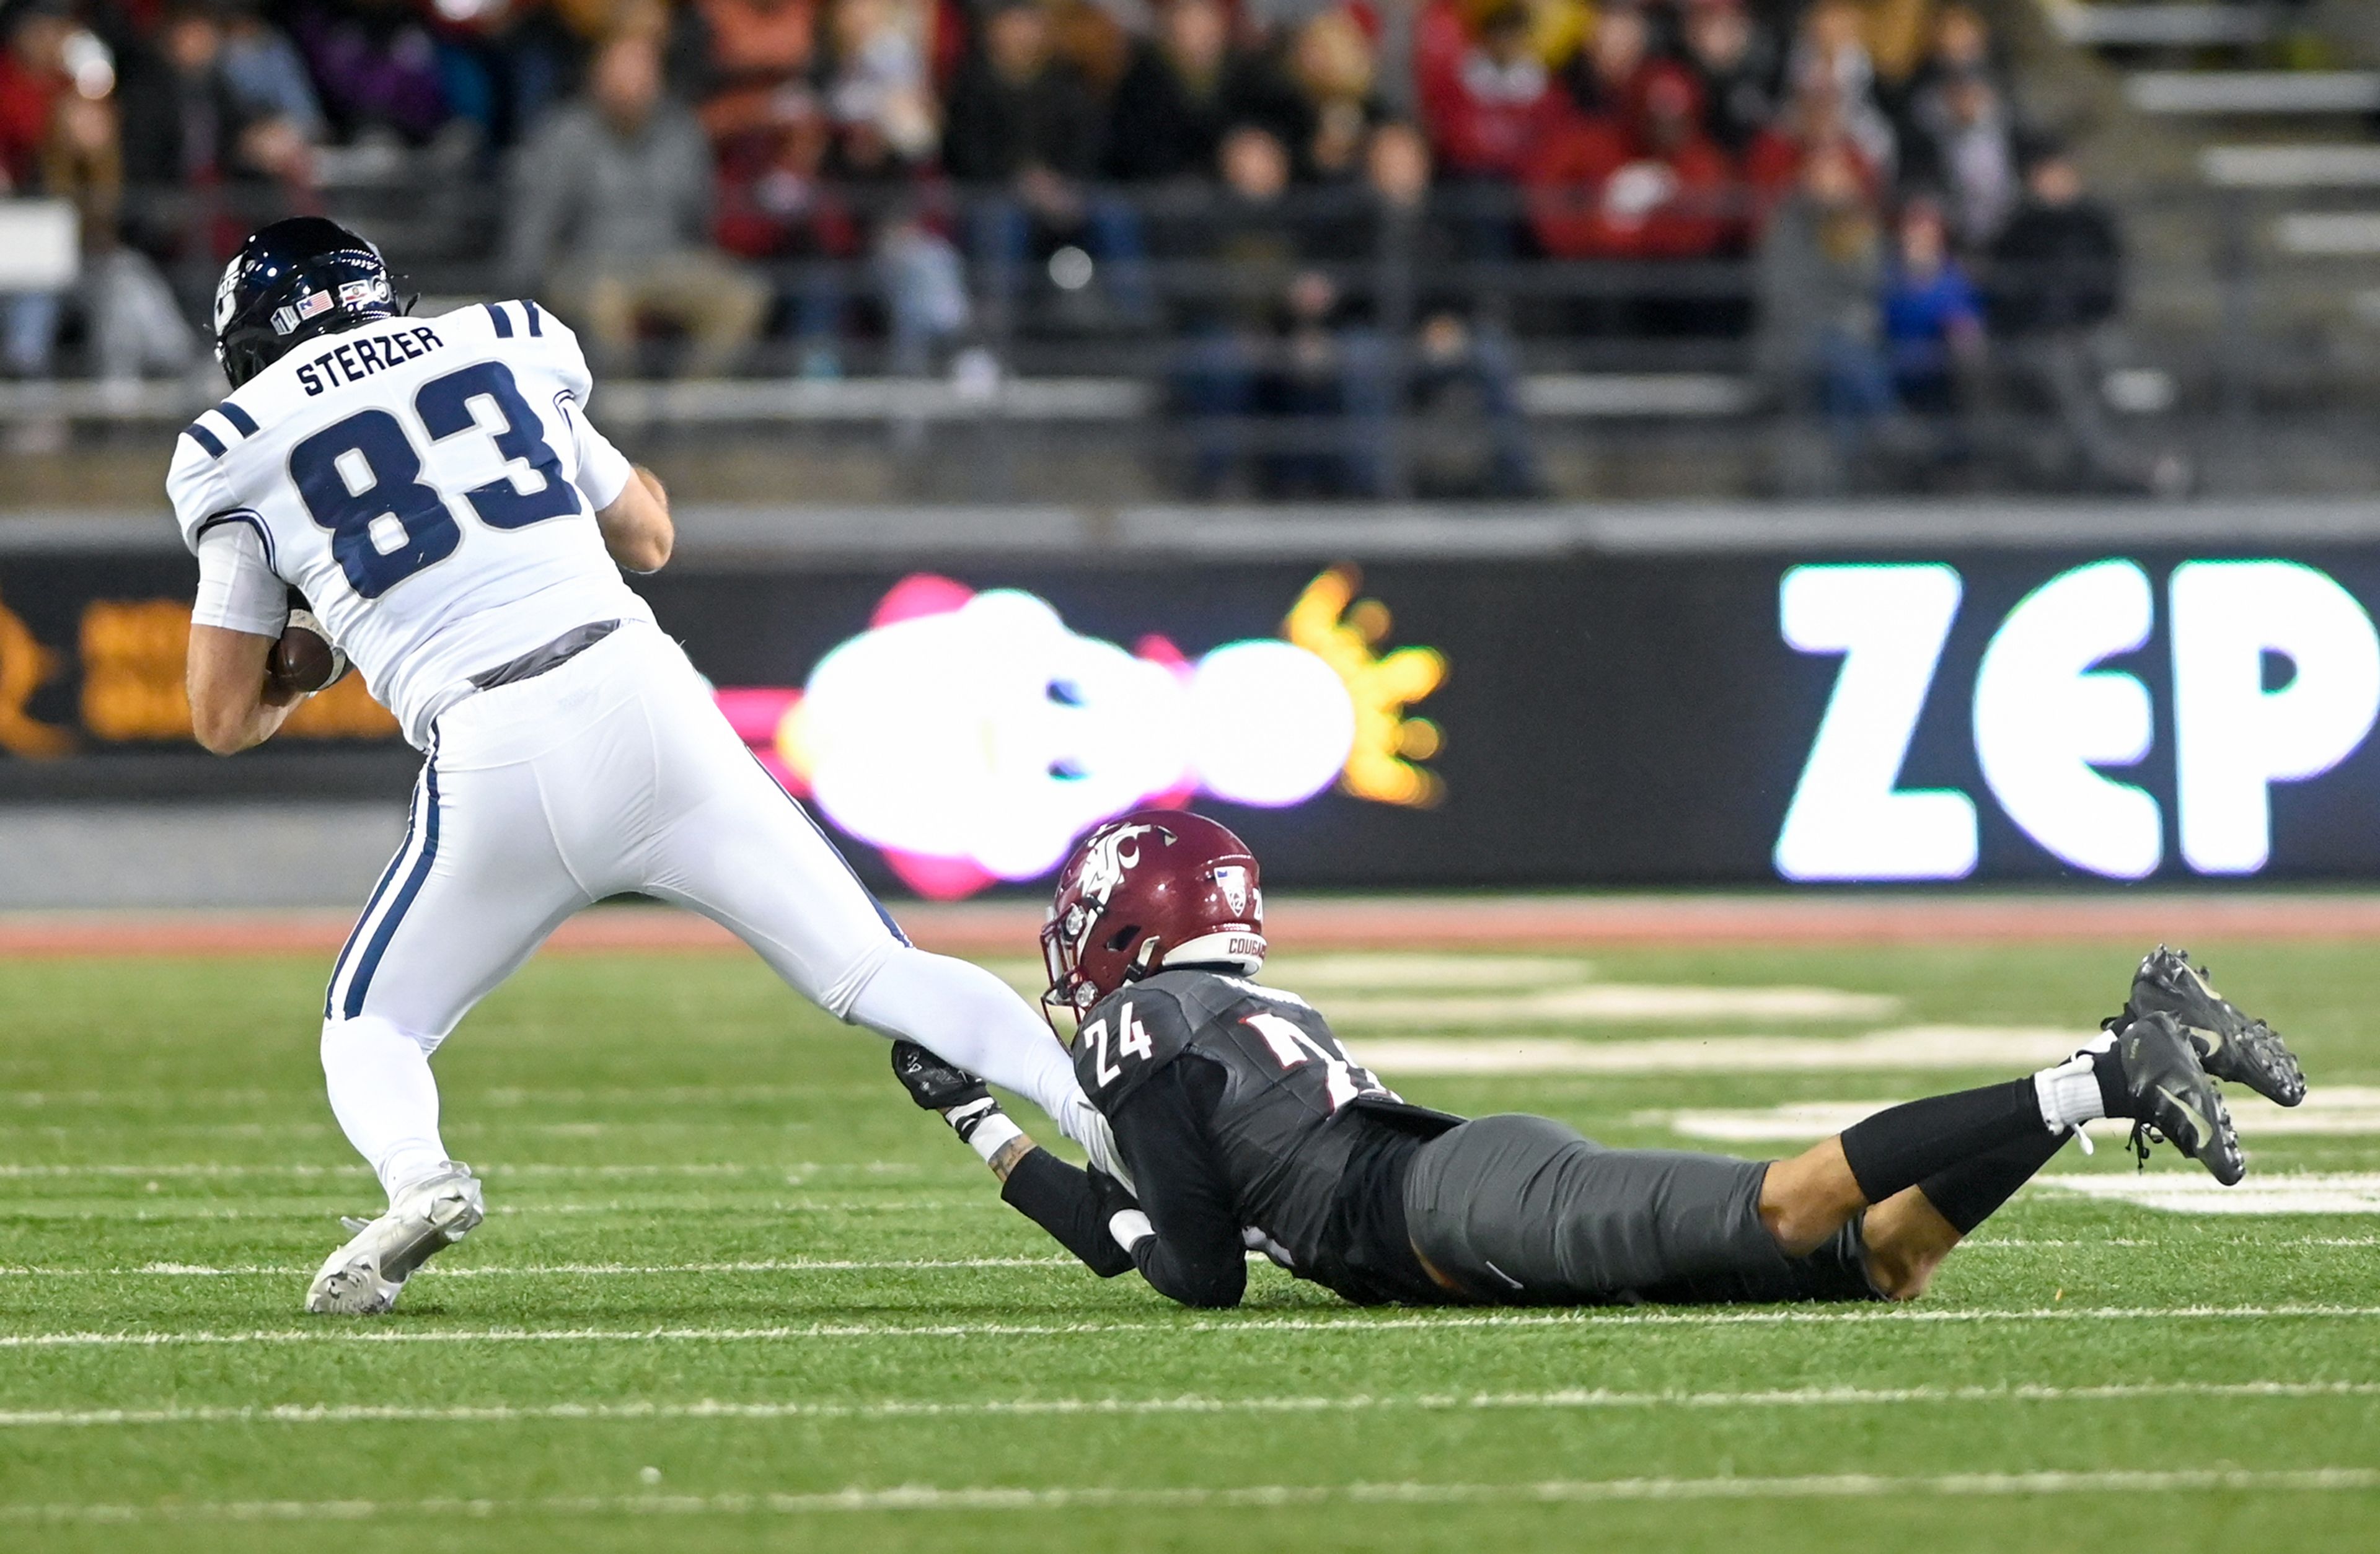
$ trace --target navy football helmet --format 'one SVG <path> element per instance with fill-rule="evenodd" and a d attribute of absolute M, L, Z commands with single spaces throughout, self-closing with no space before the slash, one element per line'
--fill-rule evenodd
<path fill-rule="evenodd" d="M 215 295 L 213 315 L 217 358 L 235 389 L 305 340 L 407 312 L 411 299 L 399 299 L 387 266 L 374 244 L 325 217 L 299 216 L 273 223 L 252 235 L 225 266 Z"/>

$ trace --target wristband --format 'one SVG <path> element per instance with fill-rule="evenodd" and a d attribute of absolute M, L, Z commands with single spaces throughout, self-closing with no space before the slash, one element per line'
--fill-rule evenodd
<path fill-rule="evenodd" d="M 1139 1243 L 1154 1235 L 1152 1225 L 1145 1212 L 1135 1208 L 1120 1210 L 1111 1217 L 1109 1223 L 1110 1232 L 1119 1245 L 1128 1252 L 1134 1251 Z"/>

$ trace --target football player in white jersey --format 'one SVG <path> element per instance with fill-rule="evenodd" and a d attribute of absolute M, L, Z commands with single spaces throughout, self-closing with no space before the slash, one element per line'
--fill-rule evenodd
<path fill-rule="evenodd" d="M 251 237 L 224 273 L 215 301 L 216 346 L 234 391 L 179 437 L 168 481 L 179 525 L 201 568 L 188 650 L 188 698 L 200 743 L 226 756 L 271 738 L 303 694 L 269 671 L 297 589 L 316 624 L 426 755 L 407 835 L 337 960 L 326 998 L 321 1049 L 330 1101 L 346 1135 L 379 1174 L 391 1206 L 329 1257 L 309 1292 L 310 1312 L 387 1311 L 413 1269 L 476 1227 L 484 1214 L 480 1182 L 445 1153 L 429 1058 L 463 1015 L 576 911 L 610 895 L 637 891 L 702 912 L 747 941 L 792 988 L 843 1019 L 918 1045 L 1030 1097 L 1100 1159 L 1112 1161 L 1111 1140 L 1038 1016 L 990 973 L 913 948 L 809 818 L 750 757 L 685 656 L 621 574 L 662 566 L 674 535 L 661 482 L 625 459 L 586 418 L 589 374 L 573 334 L 531 300 L 484 303 L 428 320 L 407 317 L 376 249 L 334 223 L 310 216 L 276 223 Z"/>

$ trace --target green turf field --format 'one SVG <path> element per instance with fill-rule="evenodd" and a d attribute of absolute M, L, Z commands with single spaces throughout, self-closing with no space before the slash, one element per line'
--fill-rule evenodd
<path fill-rule="evenodd" d="M 1262 1267 L 1241 1312 L 1179 1311 L 1134 1281 L 1096 1281 L 998 1203 L 990 1174 L 890 1082 L 880 1043 L 818 1016 L 743 956 L 545 957 L 487 1002 L 440 1054 L 450 1147 L 489 1178 L 489 1222 L 412 1284 L 396 1317 L 358 1324 L 299 1315 L 311 1269 L 378 1194 L 327 1115 L 314 1059 L 320 960 L 0 961 L 0 1549 L 1114 1548 L 1843 1550 L 1893 1534 L 1948 1552 L 2111 1545 L 2175 1550 L 2380 1548 L 2380 1062 L 2368 948 L 2207 945 L 2224 989 L 2293 1038 L 2325 1111 L 2259 1133 L 2277 1114 L 2239 1107 L 2264 1215 L 2181 1212 L 2070 1189 L 2035 1188 L 1986 1227 L 1916 1307 L 1566 1312 L 1360 1311 Z M 1410 1098 L 1464 1111 L 1539 1110 L 1610 1141 L 1779 1152 L 1840 1110 L 2016 1073 L 1960 1059 L 2078 1035 L 2117 1002 L 2139 945 L 2030 950 L 1598 953 L 1588 962 L 1399 956 L 1281 959 L 1270 978 L 1313 997 Z M 1500 1036 L 1569 1071 L 1450 1073 Z M 2070 1147 L 2050 1168 L 2138 1194 L 2111 1136 L 2093 1159 Z M 2161 1149 L 2148 1183 L 2203 1210 L 2204 1173 Z M 1698 1037 L 1771 1037 L 1728 1067 L 1694 1069 Z"/>

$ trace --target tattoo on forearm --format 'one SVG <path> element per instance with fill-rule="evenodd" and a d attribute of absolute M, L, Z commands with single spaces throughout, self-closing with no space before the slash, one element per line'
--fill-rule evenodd
<path fill-rule="evenodd" d="M 1000 1147 L 993 1155 L 989 1163 L 998 1178 L 1004 1183 L 1020 1161 L 1037 1147 L 1028 1135 L 1020 1134 Z"/>

